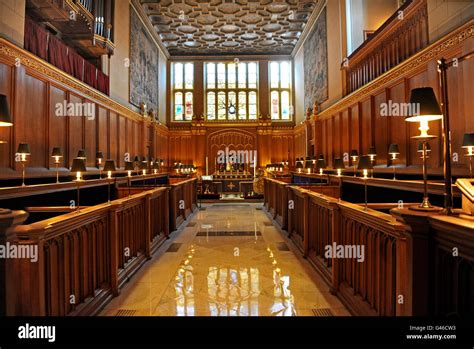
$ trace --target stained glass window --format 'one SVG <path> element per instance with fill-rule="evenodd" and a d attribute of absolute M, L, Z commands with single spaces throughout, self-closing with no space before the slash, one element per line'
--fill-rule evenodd
<path fill-rule="evenodd" d="M 256 119 L 258 107 L 257 98 L 258 65 L 254 62 L 229 62 L 209 63 L 205 64 L 205 74 L 206 80 L 205 84 L 206 90 L 206 100 L 205 104 L 207 109 L 206 114 L 208 120 L 239 120 Z"/>
<path fill-rule="evenodd" d="M 269 76 L 270 90 L 270 107 L 272 120 L 291 120 L 293 115 L 293 108 L 291 104 L 291 63 L 287 61 L 274 61 L 270 63 L 269 70 L 270 78 Z"/>
<path fill-rule="evenodd" d="M 174 117 L 174 121 L 191 121 L 193 117 L 193 99 L 194 77 L 194 63 L 174 63 L 173 66 L 172 82 L 173 89 Z"/>

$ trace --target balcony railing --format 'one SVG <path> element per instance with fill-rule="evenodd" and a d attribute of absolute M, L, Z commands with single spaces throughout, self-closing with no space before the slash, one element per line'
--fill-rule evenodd
<path fill-rule="evenodd" d="M 397 65 L 424 48 L 428 45 L 428 29 L 427 6 L 426 0 L 409 0 L 401 7 L 368 39 L 345 60 L 342 65 L 346 73 L 346 78 L 345 95 L 349 94 L 363 86 Z"/>

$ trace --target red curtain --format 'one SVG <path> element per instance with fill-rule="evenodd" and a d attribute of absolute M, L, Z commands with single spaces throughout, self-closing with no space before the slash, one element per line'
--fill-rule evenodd
<path fill-rule="evenodd" d="M 49 40 L 48 53 L 48 61 L 53 65 L 57 67 L 67 73 L 72 75 L 72 71 L 69 59 L 68 58 L 68 53 L 69 49 L 67 45 L 66 45 L 60 40 L 56 36 L 51 35 Z"/>
<path fill-rule="evenodd" d="M 30 17 L 25 18 L 25 37 L 24 44 L 26 49 L 37 56 L 47 61 L 58 68 L 109 96 L 109 77 L 99 70 L 92 64 L 86 60 L 73 49 L 69 47 L 57 37 L 51 34 L 45 29 L 34 22 Z"/>
<path fill-rule="evenodd" d="M 105 75 L 103 72 L 99 71 L 98 72 L 98 90 L 102 92 L 107 95 L 109 95 L 109 76 Z"/>
<path fill-rule="evenodd" d="M 27 17 L 25 20 L 25 32 L 24 45 L 27 50 L 39 57 L 47 61 L 48 55 L 48 39 L 49 35 L 47 31 L 43 28 L 39 26 L 33 21 Z"/>
<path fill-rule="evenodd" d="M 86 61 L 84 63 L 84 82 L 90 86 L 91 86 L 97 89 L 98 84 L 97 83 L 97 68 L 92 64 Z"/>

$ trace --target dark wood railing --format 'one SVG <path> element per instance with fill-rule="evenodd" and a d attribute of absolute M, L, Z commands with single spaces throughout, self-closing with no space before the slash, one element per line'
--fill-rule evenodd
<path fill-rule="evenodd" d="M 432 315 L 447 315 L 468 316 L 474 312 L 474 305 L 472 301 L 474 266 L 474 225 L 472 218 L 468 219 L 416 211 L 406 208 L 399 208 L 393 203 L 373 204 L 365 211 L 364 206 L 346 202 L 296 185 L 284 184 L 287 192 L 288 237 L 322 276 L 330 288 L 354 315 L 377 316 Z M 364 247 L 363 261 L 353 257 L 336 258 L 326 255 L 326 247 L 339 246 Z M 271 214 L 281 202 L 269 199 L 277 195 L 278 183 L 271 179 L 265 179 L 265 208 Z M 371 207 L 390 211 L 391 215 L 377 211 Z M 456 248 L 457 255 L 453 254 Z"/>
<path fill-rule="evenodd" d="M 173 231 L 177 230 L 182 223 L 192 214 L 197 207 L 197 179 L 193 178 L 179 181 L 170 184 L 171 188 L 170 193 L 170 230 Z"/>
<path fill-rule="evenodd" d="M 343 67 L 346 72 L 346 95 L 358 89 L 415 54 L 424 48 L 428 45 L 428 26 L 427 5 L 426 0 L 412 0 L 407 2 L 393 15 L 368 39 L 343 62 Z"/>
<path fill-rule="evenodd" d="M 169 217 L 167 207 L 169 203 L 168 188 L 163 187 L 136 194 L 126 198 L 115 200 L 110 203 L 86 208 L 28 225 L 19 225 L 7 232 L 1 231 L 3 240 L 12 244 L 38 248 L 38 258 L 35 263 L 27 259 L 7 259 L 4 266 L 7 275 L 0 285 L 6 300 L 5 307 L 5 315 L 37 315 L 41 316 L 94 315 L 114 296 L 118 294 L 122 285 L 140 268 L 167 236 Z"/>

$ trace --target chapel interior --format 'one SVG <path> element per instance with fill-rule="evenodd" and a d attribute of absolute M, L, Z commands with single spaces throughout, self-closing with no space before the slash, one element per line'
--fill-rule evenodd
<path fill-rule="evenodd" d="M 468 317 L 474 315 L 474 2 L 459 0 L 161 0 L 0 0 L 0 316 L 55 316 L 439 316 Z"/>

